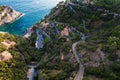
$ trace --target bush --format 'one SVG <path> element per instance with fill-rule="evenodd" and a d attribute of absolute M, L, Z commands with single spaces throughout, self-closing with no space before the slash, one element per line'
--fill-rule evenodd
<path fill-rule="evenodd" d="M 5 47 L 1 46 L 0 47 L 0 53 L 6 50 Z"/>
<path fill-rule="evenodd" d="M 115 53 L 110 53 L 108 57 L 109 60 L 111 61 L 115 61 L 118 57 Z"/>

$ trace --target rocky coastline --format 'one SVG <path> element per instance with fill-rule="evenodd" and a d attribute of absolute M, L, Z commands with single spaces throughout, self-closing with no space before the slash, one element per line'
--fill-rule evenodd
<path fill-rule="evenodd" d="M 23 14 L 20 12 L 15 11 L 15 10 L 10 7 L 6 6 L 0 6 L 0 26 L 4 25 L 5 24 L 10 23 L 16 20 L 22 16 Z"/>

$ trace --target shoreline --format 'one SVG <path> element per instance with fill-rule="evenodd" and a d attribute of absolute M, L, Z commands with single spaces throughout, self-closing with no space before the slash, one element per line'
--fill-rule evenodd
<path fill-rule="evenodd" d="M 50 11 L 51 12 L 46 15 L 40 20 L 36 22 L 23 31 L 20 35 L 18 34 L 16 34 L 22 37 L 28 32 L 26 32 L 28 28 L 29 29 L 30 29 L 34 27 L 34 25 L 35 25 L 40 22 L 44 22 L 44 20 L 47 20 L 45 19 L 50 18 L 52 10 L 56 7 L 57 7 L 57 5 L 59 5 L 61 3 L 59 2 L 60 3 L 56 4 L 56 6 L 52 8 Z M 20 15 L 12 21 L 8 23 L 6 23 L 2 25 L 0 25 L 0 27 L 4 27 L 5 24 L 9 24 L 13 23 L 18 20 L 25 15 L 27 14 L 23 13 L 20 12 Z M 61 2 L 64 2 L 65 4 L 66 0 L 64 0 L 62 1 Z M 52 14 L 54 14 L 53 12 Z M 5 32 L 7 32 L 6 30 Z M 8 31 L 8 33 L 9 33 L 9 32 Z M 10 32 L 10 34 L 11 34 L 11 33 Z"/>
<path fill-rule="evenodd" d="M 46 21 L 49 21 L 49 17 L 50 18 L 54 15 L 53 11 L 54 11 L 53 9 L 57 7 L 57 6 L 58 5 L 62 4 L 59 2 L 55 7 L 52 8 L 50 12 L 50 13 L 43 17 L 43 19 L 42 19 L 36 23 L 34 23 L 34 24 L 23 31 L 22 35 L 19 36 L 24 37 L 24 34 L 25 36 L 28 32 L 27 31 L 28 29 L 32 29 L 35 25 L 39 23 L 39 25 L 40 25 Z M 55 9 L 55 12 L 61 10 L 61 8 L 58 8 L 56 11 Z M 62 1 L 60 1 L 64 3 L 65 6 L 66 0 Z"/>
<path fill-rule="evenodd" d="M 11 22 L 10 23 L 13 23 L 18 20 L 25 15 L 25 13 L 21 13 L 20 17 L 19 15 L 18 17 L 19 18 L 17 18 Z M 5 23 L 8 24 L 9 24 L 9 23 Z"/>
<path fill-rule="evenodd" d="M 4 26 L 6 24 L 11 23 L 17 20 L 23 16 L 25 14 L 21 12 L 19 12 L 15 10 L 10 6 L 6 6 L 2 5 L 4 6 L 0 6 L 0 11 L 1 9 L 0 14 L 0 27 Z"/>
<path fill-rule="evenodd" d="M 13 23 L 18 20 L 26 14 L 24 13 L 20 13 L 20 15 L 16 18 L 10 22 L 6 23 L 4 23 L 1 25 L 0 26 L 1 27 L 2 27 L 6 24 Z M 0 30 L 0 32 L 1 32 L 1 31 Z"/>

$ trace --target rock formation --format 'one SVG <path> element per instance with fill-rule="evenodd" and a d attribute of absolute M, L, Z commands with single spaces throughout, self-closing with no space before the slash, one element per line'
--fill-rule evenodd
<path fill-rule="evenodd" d="M 6 6 L 0 6 L 0 26 L 5 24 L 8 23 L 12 22 L 19 18 L 19 17 L 23 14 L 14 10 L 10 7 Z"/>

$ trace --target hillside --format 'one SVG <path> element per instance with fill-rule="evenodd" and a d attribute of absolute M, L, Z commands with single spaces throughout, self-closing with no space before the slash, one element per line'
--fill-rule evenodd
<path fill-rule="evenodd" d="M 37 80 L 120 80 L 120 42 L 120 11 L 119 9 L 120 1 L 116 0 L 82 0 L 84 1 L 76 0 L 68 0 L 65 2 L 60 2 L 56 7 L 52 9 L 51 13 L 48 15 L 41 21 L 37 23 L 30 28 L 26 30 L 26 34 L 24 34 L 23 38 L 19 36 L 15 36 L 14 39 L 10 40 L 16 42 L 16 45 L 11 49 L 9 50 L 16 51 L 12 53 L 14 53 L 19 52 L 22 57 L 22 61 L 26 61 L 25 62 L 28 66 L 27 78 Z M 25 80 L 25 78 L 24 78 L 19 75 L 16 75 L 20 77 L 21 78 L 13 79 L 12 78 L 9 80 Z M 20 63 L 24 66 L 25 66 L 24 63 Z M 20 66 L 16 68 L 19 69 L 21 65 Z M 22 69 L 25 71 L 25 67 Z M 22 75 L 25 77 L 26 74 Z M 11 70 L 12 66 L 11 68 L 7 68 Z M 23 73 L 20 70 L 21 74 Z"/>
<path fill-rule="evenodd" d="M 40 63 L 37 67 L 38 73 L 38 80 L 91 80 L 96 80 L 94 79 L 103 80 L 120 80 L 119 74 L 120 64 L 119 66 L 120 60 L 120 38 L 119 34 L 120 28 L 120 15 L 119 6 L 115 6 L 120 4 L 120 2 L 116 0 L 116 1 L 113 0 L 114 2 L 108 0 L 106 1 L 102 0 L 98 0 L 94 2 L 79 2 L 79 3 L 74 0 L 73 0 L 62 3 L 62 2 L 53 9 L 49 15 L 45 17 L 45 19 L 38 23 L 34 25 L 33 26 L 32 36 L 27 37 L 28 41 L 26 43 L 20 44 L 22 45 L 29 44 L 29 48 L 27 47 L 23 49 L 22 47 L 21 51 L 27 51 L 23 53 L 25 54 L 27 53 L 30 57 L 28 62 L 32 60 L 35 64 Z"/>
<path fill-rule="evenodd" d="M 15 38 L 14 36 L 4 32 L 0 32 L 0 80 L 25 80 L 26 78 L 27 67 L 26 64 L 21 57 L 21 56 L 18 51 L 17 51 L 15 47 L 16 45 Z"/>
<path fill-rule="evenodd" d="M 17 12 L 10 7 L 6 6 L 0 6 L 0 26 L 5 24 L 8 23 L 12 22 L 19 18 L 22 14 L 23 13 Z"/>

